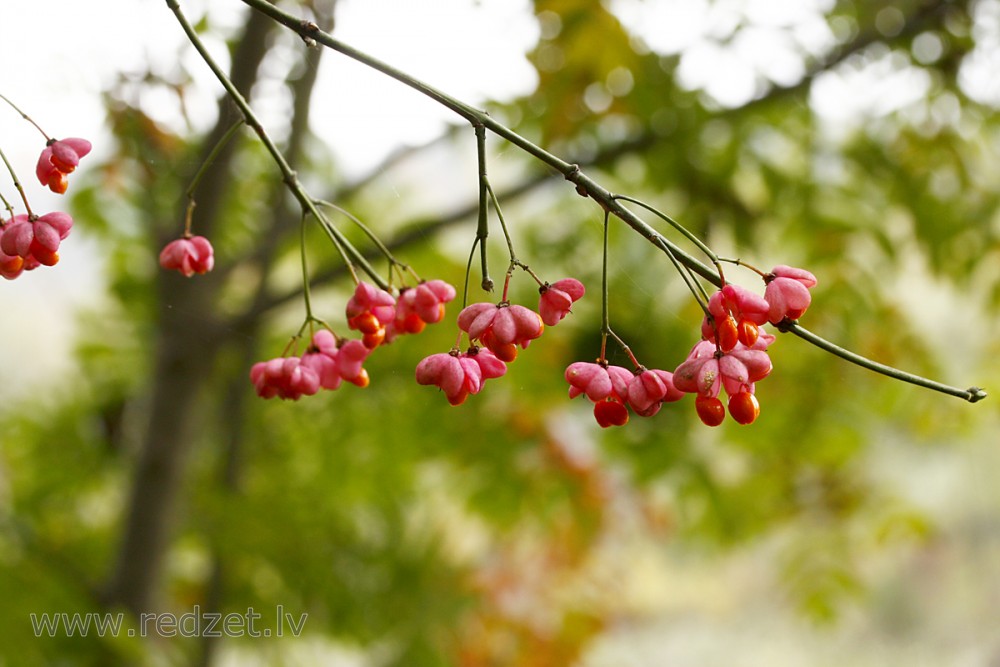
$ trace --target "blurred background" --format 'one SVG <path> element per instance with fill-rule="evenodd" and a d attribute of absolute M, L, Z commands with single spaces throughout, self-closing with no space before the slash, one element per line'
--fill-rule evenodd
<path fill-rule="evenodd" d="M 63 199 L 41 191 L 31 172 L 44 140 L 13 111 L 0 113 L 0 139 L 36 210 L 70 210 L 76 223 L 59 262 L 0 285 L 0 665 L 248 665 L 423 666 L 1000 665 L 1000 457 L 995 396 L 978 405 L 871 374 L 787 336 L 771 347 L 774 373 L 757 387 L 763 411 L 754 426 L 704 427 L 689 398 L 621 428 L 601 430 L 583 400 L 567 401 L 563 368 L 599 354 L 602 213 L 558 176 L 501 140 L 489 137 L 489 170 L 519 257 L 548 281 L 574 275 L 590 290 L 569 317 L 521 353 L 506 375 L 458 408 L 412 378 L 417 361 L 454 344 L 456 303 L 444 322 L 378 350 L 366 363 L 373 382 L 290 402 L 259 400 L 247 377 L 252 362 L 278 356 L 303 320 L 298 211 L 257 139 L 247 130 L 217 156 L 198 188 L 194 228 L 216 246 L 216 270 L 189 280 L 158 270 L 157 254 L 182 232 L 186 189 L 217 140 L 238 117 L 162 2 L 109 0 L 99 14 L 86 3 L 13 1 L 0 10 L 8 51 L 31 56 L 4 65 L 0 89 L 54 136 L 85 136 L 94 142 Z M 768 269 L 778 263 L 806 267 L 819 278 L 804 326 L 861 354 L 953 385 L 995 388 L 1000 324 L 1000 0 L 665 0 L 405 1 L 315 0 L 279 3 L 351 44 L 465 100 L 582 169 L 613 192 L 639 197 L 681 221 L 722 254 Z M 312 48 L 237 1 L 180 3 L 312 192 L 357 214 L 422 276 L 462 285 L 476 224 L 477 172 L 473 130 L 418 94 L 335 53 Z M 621 225 L 612 225 L 609 263 L 611 324 L 645 365 L 672 370 L 697 340 L 701 313 L 663 254 Z M 262 614 L 259 628 L 276 629 L 278 609 L 304 624 L 300 636 L 275 637 L 138 636 L 140 613 L 181 614 Z M 353 287 L 335 250 L 316 228 L 306 235 L 316 314 L 344 331 L 343 306 Z M 41 613 L 124 614 L 121 632 L 36 637 L 30 617 Z M 537 288 L 520 272 L 512 282 L 511 300 L 533 307 Z M 506 249 L 496 229 L 490 247 L 495 275 L 507 265 Z M 366 251 L 371 245 L 343 219 L 337 224 Z M 469 301 L 496 299 L 477 290 L 474 271 Z M 9 201 L 20 201 L 9 180 L 0 187 Z"/>

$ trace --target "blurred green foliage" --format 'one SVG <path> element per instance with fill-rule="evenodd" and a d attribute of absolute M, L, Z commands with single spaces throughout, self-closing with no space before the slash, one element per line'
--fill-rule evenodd
<path fill-rule="evenodd" d="M 576 275 L 590 290 L 573 315 L 522 352 L 507 374 L 457 409 L 411 377 L 420 357 L 450 348 L 456 333 L 449 320 L 373 354 L 368 389 L 349 386 L 295 403 L 257 400 L 246 378 L 249 360 L 276 356 L 299 326 L 297 221 L 272 233 L 274 170 L 249 134 L 235 147 L 237 171 L 212 228 L 219 263 L 203 313 L 208 363 L 200 371 L 193 429 L 158 597 L 165 611 L 275 609 L 309 614 L 304 637 L 359 650 L 378 665 L 569 665 L 615 620 L 637 612 L 606 582 L 629 577 L 628 554 L 608 555 L 633 530 L 654 542 L 706 557 L 780 536 L 772 577 L 780 591 L 814 619 L 833 619 L 844 603 L 864 593 L 863 558 L 887 542 L 925 539 L 935 527 L 870 471 L 868 455 L 888 432 L 911 447 L 959 445 L 982 429 L 981 408 L 872 375 L 794 340 L 780 339 L 773 349 L 774 374 L 759 386 L 763 414 L 753 427 L 704 428 L 687 400 L 619 429 L 601 433 L 582 400 L 566 401 L 563 368 L 599 354 L 601 211 L 556 181 L 503 203 L 519 256 L 548 281 Z M 535 0 L 542 35 L 531 55 L 540 85 L 526 98 L 495 104 L 497 116 L 519 119 L 515 130 L 580 163 L 610 190 L 640 197 L 687 225 L 721 252 L 767 269 L 782 262 L 807 267 L 821 279 L 804 325 L 863 354 L 956 384 L 997 378 L 996 328 L 1000 116 L 961 87 L 959 71 L 978 44 L 969 2 L 899 3 L 899 26 L 874 3 L 837 2 L 825 18 L 837 38 L 826 61 L 800 45 L 803 81 L 783 86 L 758 74 L 756 97 L 731 108 L 679 80 L 684 52 L 656 53 L 598 0 Z M 108 295 L 82 316 L 76 374 L 47 402 L 33 398 L 0 410 L 2 493 L 0 556 L 1 665 L 195 664 L 221 651 L 250 652 L 268 664 L 296 664 L 289 640 L 33 637 L 26 612 L 117 611 L 105 598 L 129 501 L 130 480 L 153 394 L 165 283 L 156 283 L 156 250 L 177 231 L 183 194 L 206 137 L 176 134 L 156 123 L 120 89 L 111 89 L 105 103 L 118 150 L 74 197 L 74 213 L 98 240 L 107 264 Z M 609 264 L 612 326 L 644 364 L 672 370 L 696 341 L 701 315 L 661 253 L 623 228 L 614 226 Z M 413 216 L 404 197 L 392 200 L 339 185 L 334 174 L 323 192 L 387 237 L 422 228 L 398 254 L 421 275 L 462 285 L 475 216 L 444 232 L 430 226 L 450 211 Z M 835 134 L 816 108 L 814 85 L 886 64 L 895 71 L 919 71 L 929 83 L 918 97 Z M 311 268 L 324 279 L 313 295 L 319 314 L 338 328 L 347 287 L 335 253 L 315 231 L 308 233 Z M 397 188 L 434 192 L 418 151 L 382 174 Z M 755 24 L 744 15 L 726 33 L 703 37 L 726 49 Z M 296 169 L 336 171 L 314 143 Z M 538 172 L 527 159 L 506 158 L 511 185 Z M 511 300 L 534 306 L 532 281 L 517 273 Z M 942 46 L 937 59 L 914 49 L 920 35 L 933 35 Z M 467 151 L 472 132 L 451 137 L 433 150 Z M 494 268 L 506 265 L 501 241 L 494 239 Z M 150 76 L 143 86 L 186 87 Z"/>

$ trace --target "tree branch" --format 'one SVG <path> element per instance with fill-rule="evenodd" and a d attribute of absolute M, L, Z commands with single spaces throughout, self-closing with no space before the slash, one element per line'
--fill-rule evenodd
<path fill-rule="evenodd" d="M 682 250 L 625 207 L 615 195 L 584 173 L 577 164 L 570 163 L 551 153 L 479 110 L 408 74 L 335 38 L 311 21 L 301 19 L 274 6 L 265 0 L 241 0 L 247 5 L 297 33 L 308 45 L 321 44 L 388 76 L 431 98 L 457 114 L 477 128 L 484 127 L 556 171 L 576 186 L 576 192 L 597 202 L 607 214 L 614 215 L 670 257 L 710 283 L 721 287 L 721 279 L 716 271 Z M 963 390 L 920 378 L 919 385 L 975 402 L 986 396 L 979 388 Z M 873 33 L 866 33 L 854 41 L 853 46 L 833 53 L 827 60 L 827 68 L 841 61 L 850 53 L 865 48 L 876 40 Z M 888 376 L 900 379 L 899 374 L 910 375 L 851 353 L 842 358 Z M 904 26 L 910 31 L 918 30 L 926 18 L 942 10 L 944 3 L 936 2 L 924 6 Z M 815 344 L 822 339 L 796 325 L 799 337 Z M 830 351 L 829 347 L 819 344 L 820 348 Z M 797 84 L 804 86 L 808 78 Z"/>

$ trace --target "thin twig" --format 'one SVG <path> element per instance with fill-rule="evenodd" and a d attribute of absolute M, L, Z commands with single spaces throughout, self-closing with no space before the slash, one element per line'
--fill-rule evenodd
<path fill-rule="evenodd" d="M 364 257 L 323 214 L 299 182 L 296 174 L 289 164 L 280 150 L 267 133 L 249 104 L 208 52 L 197 33 L 181 10 L 177 0 L 166 0 L 167 6 L 171 9 L 189 40 L 212 71 L 230 98 L 239 109 L 245 122 L 255 131 L 281 172 L 285 183 L 304 211 L 308 211 L 320 224 L 334 242 L 338 249 L 350 257 L 350 262 L 360 267 L 381 288 L 388 289 L 389 285 L 370 265 Z"/>

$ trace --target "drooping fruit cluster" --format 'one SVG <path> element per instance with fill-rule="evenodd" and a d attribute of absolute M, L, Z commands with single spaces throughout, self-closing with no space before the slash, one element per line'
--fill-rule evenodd
<path fill-rule="evenodd" d="M 36 167 L 36 176 L 41 184 L 48 187 L 53 193 L 62 194 L 66 192 L 68 185 L 68 175 L 75 171 L 81 158 L 85 156 L 92 150 L 91 142 L 81 138 L 68 138 L 61 140 L 50 139 L 40 155 Z"/>
<path fill-rule="evenodd" d="M 738 342 L 751 347 L 757 339 L 761 326 L 767 322 L 770 306 L 764 298 L 746 289 L 734 284 L 726 284 L 723 288 L 713 294 L 708 303 L 708 312 L 702 322 L 701 330 L 703 339 L 718 343 L 723 352 L 730 351 Z"/>
<path fill-rule="evenodd" d="M 399 335 L 420 333 L 429 324 L 434 324 L 443 320 L 445 313 L 445 304 L 451 302 L 456 296 L 455 288 L 445 281 L 436 279 L 423 282 L 414 287 L 402 287 L 396 303 L 395 317 L 386 327 L 386 338 L 389 342 Z"/>
<path fill-rule="evenodd" d="M 451 405 L 458 405 L 464 402 L 469 395 L 479 393 L 487 379 L 499 378 L 505 374 L 507 369 L 506 364 L 488 349 L 473 345 L 464 354 L 455 349 L 447 353 L 439 353 L 426 357 L 417 365 L 415 373 L 418 384 L 439 386 Z"/>
<path fill-rule="evenodd" d="M 379 346 L 384 340 L 386 336 L 385 327 L 395 319 L 396 307 L 396 299 L 388 292 L 366 282 L 358 282 L 355 292 L 346 305 L 347 324 L 350 329 L 359 331 L 363 336 L 362 340 L 366 348 L 373 349 Z"/>
<path fill-rule="evenodd" d="M 761 330 L 766 323 L 778 325 L 801 316 L 812 301 L 808 290 L 817 283 L 815 277 L 807 271 L 786 266 L 779 266 L 769 273 L 762 274 L 766 287 L 763 297 L 732 283 L 726 284 L 709 298 L 701 326 L 702 340 L 692 348 L 686 359 L 672 372 L 647 368 L 641 365 L 626 347 L 636 370 L 609 364 L 602 354 L 597 362 L 574 362 L 564 371 L 571 399 L 584 394 L 594 405 L 594 417 L 601 427 L 620 426 L 628 423 L 630 412 L 646 417 L 656 414 L 664 403 L 678 401 L 687 393 L 694 393 L 696 413 L 703 423 L 715 427 L 723 422 L 727 411 L 740 424 L 754 423 L 761 409 L 755 393 L 756 383 L 771 373 L 772 365 L 766 350 L 775 340 L 775 336 Z M 725 404 L 719 396 L 723 389 L 728 399 Z"/>
<path fill-rule="evenodd" d="M 497 304 L 482 302 L 470 305 L 460 312 L 458 318 L 458 327 L 468 334 L 470 340 L 479 342 L 504 362 L 514 361 L 518 353 L 517 347 L 527 348 L 531 341 L 541 336 L 544 329 L 544 325 L 538 313 L 526 307 L 504 301 Z"/>
<path fill-rule="evenodd" d="M 19 214 L 3 224 L 0 236 L 0 264 L 3 268 L 4 277 L 10 279 L 16 278 L 23 270 L 32 270 L 42 265 L 52 266 L 59 262 L 58 251 L 60 244 L 69 234 L 74 221 L 67 213 L 53 212 L 40 216 Z"/>
<path fill-rule="evenodd" d="M 674 384 L 681 392 L 696 393 L 696 410 L 702 421 L 708 425 L 715 426 L 721 423 L 725 416 L 725 410 L 718 396 L 722 388 L 729 397 L 730 413 L 737 422 L 743 424 L 753 423 L 759 413 L 759 405 L 754 395 L 756 382 L 765 378 L 772 371 L 772 365 L 765 348 L 775 339 L 773 335 L 762 333 L 756 339 L 752 347 L 738 341 L 729 351 L 723 351 L 716 341 L 703 340 L 694 346 L 686 359 L 674 372 Z"/>
<path fill-rule="evenodd" d="M 313 334 L 310 345 L 302 357 L 284 356 L 253 364 L 250 373 L 250 378 L 258 395 L 263 398 L 279 398 L 289 400 L 297 400 L 305 395 L 315 395 L 320 389 L 337 390 L 344 380 L 360 387 L 367 387 L 370 381 L 367 371 L 361 366 L 371 351 L 361 341 L 337 339 L 332 332 L 326 329 L 321 329 Z"/>
<path fill-rule="evenodd" d="M 402 335 L 420 333 L 426 326 L 443 320 L 446 303 L 455 299 L 455 288 L 443 280 L 418 281 L 416 285 L 405 285 L 400 288 L 398 300 L 390 291 L 364 281 L 356 281 L 355 290 L 345 305 L 345 317 L 348 328 L 361 334 L 361 339 L 349 339 L 338 336 L 323 322 L 312 316 L 306 287 L 307 318 L 302 328 L 289 345 L 295 344 L 308 324 L 311 331 L 315 322 L 323 327 L 312 333 L 309 346 L 302 355 L 290 354 L 288 349 L 279 357 L 255 363 L 250 370 L 250 379 L 259 397 L 294 400 L 317 393 L 320 389 L 337 390 L 345 381 L 361 387 L 367 387 L 371 380 L 363 363 L 372 351 Z M 159 254 L 159 265 L 166 270 L 177 271 L 186 277 L 206 273 L 214 267 L 214 252 L 211 244 L 205 237 L 191 234 L 192 203 L 189 207 L 183 235 L 167 244 Z M 493 377 L 495 364 L 489 365 L 485 354 L 479 359 L 485 365 L 478 379 L 463 381 L 466 394 L 478 392 L 483 375 Z M 443 380 L 451 389 L 453 379 Z M 442 376 L 452 377 L 453 373 L 442 372 Z M 449 394 L 450 401 L 458 394 Z M 403 266 L 393 260 L 393 266 Z"/>
<path fill-rule="evenodd" d="M 585 294 L 585 288 L 581 282 L 571 277 L 552 284 L 544 283 L 539 287 L 540 298 L 537 312 L 519 304 L 512 304 L 505 299 L 498 303 L 482 302 L 469 305 L 460 312 L 457 319 L 458 328 L 467 335 L 471 345 L 463 354 L 457 344 L 448 352 L 429 356 L 418 364 L 415 374 L 418 384 L 438 386 L 452 405 L 459 405 L 470 395 L 480 391 L 485 380 L 500 377 L 506 373 L 506 364 L 514 361 L 518 355 L 518 348 L 525 349 L 534 340 L 541 336 L 546 325 L 553 326 L 562 320 L 570 311 L 571 305 Z"/>
<path fill-rule="evenodd" d="M 760 327 L 767 323 L 776 325 L 799 318 L 811 303 L 810 288 L 816 285 L 816 277 L 806 270 L 780 265 L 762 276 L 766 285 L 763 297 L 734 284 L 726 284 L 709 299 L 707 314 L 701 325 L 702 340 L 693 347 L 685 360 L 673 371 L 674 386 L 683 392 L 696 394 L 695 407 L 701 422 L 715 427 L 724 421 L 727 407 L 730 415 L 739 424 L 751 424 L 759 417 L 760 405 L 755 393 L 756 383 L 771 374 L 772 364 L 766 350 L 775 340 L 775 336 L 761 331 Z M 725 406 L 719 396 L 722 389 L 728 397 Z"/>
<path fill-rule="evenodd" d="M 188 235 L 170 242 L 164 247 L 159 256 L 159 265 L 166 270 L 176 270 L 186 277 L 190 277 L 195 274 L 205 274 L 214 267 L 214 251 L 210 242 L 204 236 L 192 236 Z"/>
<path fill-rule="evenodd" d="M 71 216 L 62 212 L 51 212 L 40 216 L 32 213 L 28 207 L 28 213 L 13 215 L 8 219 L 0 218 L 0 276 L 12 281 L 26 271 L 30 271 L 42 266 L 54 266 L 59 260 L 58 252 L 61 242 L 67 238 L 74 224 Z M 36 174 L 40 182 L 59 194 L 65 193 L 68 186 L 67 175 L 75 170 L 81 158 L 91 151 L 91 143 L 79 137 L 61 140 L 49 140 L 42 152 L 36 166 Z M 26 207 L 28 203 L 23 190 L 18 185 Z"/>
<path fill-rule="evenodd" d="M 572 304 L 581 298 L 585 293 L 585 288 L 581 282 L 573 278 L 566 278 L 551 284 L 546 283 L 539 287 L 540 296 L 538 311 L 543 323 L 548 326 L 554 326 L 570 313 Z"/>
<path fill-rule="evenodd" d="M 796 320 L 802 316 L 812 301 L 809 289 L 817 285 L 817 280 L 813 274 L 803 269 L 778 264 L 771 272 L 763 277 L 766 285 L 764 298 L 769 304 L 768 321 L 776 325 L 785 320 Z"/>
<path fill-rule="evenodd" d="M 623 367 L 609 364 L 603 360 L 596 362 L 574 362 L 565 370 L 565 379 L 570 384 L 569 395 L 571 399 L 582 394 L 593 402 L 595 419 L 601 427 L 620 426 L 629 422 L 629 407 L 639 416 L 648 417 L 656 414 L 664 402 L 673 402 L 683 397 L 683 393 L 675 388 L 671 372 L 655 369 L 649 370 L 639 366 L 634 373 Z"/>
<path fill-rule="evenodd" d="M 455 288 L 442 280 L 432 280 L 401 290 L 401 295 L 412 293 L 416 296 L 397 299 L 387 291 L 366 282 L 359 282 L 345 309 L 348 327 L 362 334 L 361 339 L 347 339 L 339 337 L 326 327 L 317 331 L 312 336 L 310 345 L 301 356 L 283 356 L 256 363 L 251 369 L 250 378 L 259 397 L 297 400 L 303 396 L 316 394 L 320 389 L 336 390 L 345 381 L 365 388 L 370 382 L 369 375 L 362 365 L 374 349 L 390 342 L 399 335 L 419 333 L 427 325 L 439 321 L 443 316 L 445 305 L 455 297 Z M 470 393 L 478 392 L 479 384 L 472 389 L 470 384 Z"/>

